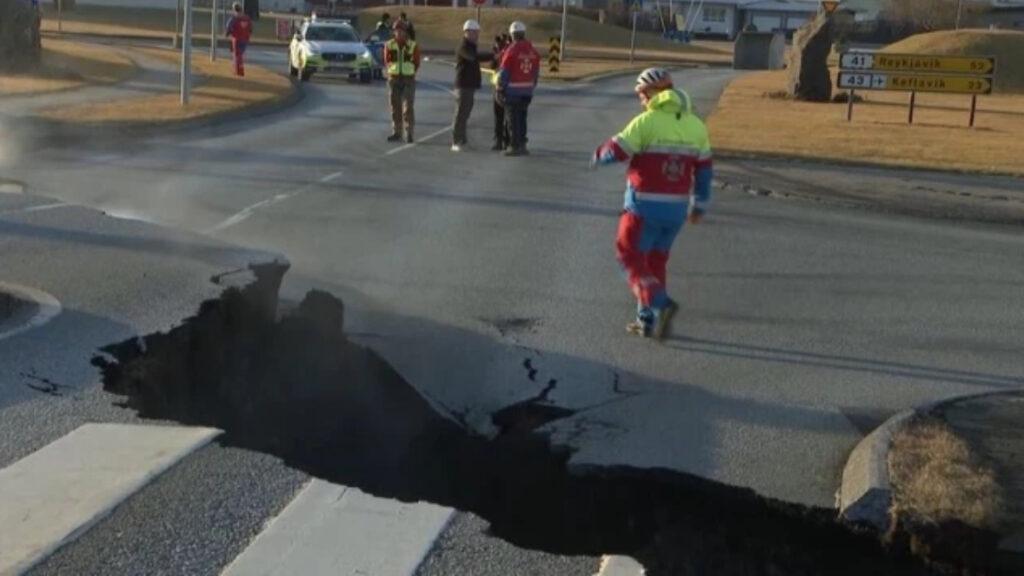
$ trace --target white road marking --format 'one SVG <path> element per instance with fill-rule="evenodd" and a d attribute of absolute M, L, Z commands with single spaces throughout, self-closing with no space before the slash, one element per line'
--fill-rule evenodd
<path fill-rule="evenodd" d="M 423 502 L 412 504 L 371 496 L 357 489 L 341 486 L 314 479 L 223 572 L 221 576 L 364 575 L 381 576 L 412 576 L 454 513 L 452 509 Z"/>
<path fill-rule="evenodd" d="M 61 313 L 62 307 L 59 301 L 50 294 L 34 288 L 0 281 L 0 293 L 8 293 L 21 300 L 34 303 L 37 309 L 34 315 L 26 321 L 20 322 L 15 326 L 6 330 L 0 330 L 0 341 L 31 329 L 42 326 Z M 0 322 L 0 328 L 3 328 L 3 322 Z"/>
<path fill-rule="evenodd" d="M 13 209 L 4 211 L 0 211 L 0 215 L 4 215 L 22 213 L 29 213 L 41 211 L 45 211 L 64 207 L 72 205 L 70 203 L 58 202 L 57 203 L 53 203 L 29 206 L 29 207 Z"/>
<path fill-rule="evenodd" d="M 603 556 L 600 570 L 596 576 L 643 576 L 645 573 L 643 566 L 631 558 L 626 556 L 616 556 Z"/>
<path fill-rule="evenodd" d="M 416 141 L 393 149 L 385 153 L 385 156 L 390 156 L 409 149 L 419 144 L 421 144 L 446 133 L 452 131 L 452 126 L 448 126 Z"/>
<path fill-rule="evenodd" d="M 65 544 L 73 540 L 110 513 L 115 507 L 183 458 L 207 443 L 220 432 L 214 429 L 110 424 L 87 424 L 0 471 L 0 575 L 21 574 Z"/>
<path fill-rule="evenodd" d="M 320 178 L 317 182 L 304 185 L 286 193 L 276 195 L 246 207 L 242 210 L 205 231 L 206 234 L 211 234 L 233 226 L 247 219 L 254 214 L 257 210 L 277 204 L 304 192 L 317 185 L 330 182 L 342 176 L 344 171 L 338 171 Z"/>

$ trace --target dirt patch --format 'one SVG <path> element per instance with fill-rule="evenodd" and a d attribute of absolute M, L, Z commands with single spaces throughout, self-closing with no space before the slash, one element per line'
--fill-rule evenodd
<path fill-rule="evenodd" d="M 229 59 L 223 58 L 214 63 L 202 58 L 193 58 L 193 73 L 204 80 L 191 92 L 189 106 L 181 107 L 178 92 L 97 103 L 39 111 L 38 116 L 51 120 L 88 124 L 133 123 L 151 123 L 155 124 L 207 117 L 234 112 L 287 100 L 295 89 L 290 79 L 258 66 L 248 65 L 245 78 L 238 78 Z M 157 49 L 139 48 L 142 52 L 176 62 L 181 62 L 178 53 Z"/>
<path fill-rule="evenodd" d="M 51 92 L 78 88 L 88 85 L 117 83 L 128 79 L 138 70 L 133 62 L 111 47 L 84 44 L 52 39 L 43 39 L 43 66 L 41 71 L 35 74 L 19 75 L 8 74 L 0 75 L 0 95 L 21 95 Z"/>
<path fill-rule="evenodd" d="M 328 481 L 354 486 L 374 495 L 408 501 L 427 501 L 475 513 L 489 522 L 493 534 L 517 546 L 568 555 L 626 554 L 638 559 L 650 574 L 785 575 L 944 574 L 942 566 L 927 567 L 903 548 L 884 548 L 876 536 L 835 522 L 835 510 L 810 508 L 762 498 L 755 493 L 668 470 L 621 467 L 569 469 L 569 454 L 533 431 L 535 424 L 560 417 L 556 411 L 537 408 L 546 401 L 544 393 L 520 406 L 494 414 L 503 431 L 494 439 L 479 438 L 431 409 L 426 401 L 373 351 L 348 341 L 343 332 L 344 306 L 330 294 L 312 291 L 295 310 L 278 320 L 266 296 L 275 292 L 284 270 L 279 266 L 256 269 L 257 283 L 243 289 L 228 288 L 220 299 L 203 303 L 198 314 L 167 333 L 155 334 L 108 347 L 95 363 L 103 370 L 105 390 L 126 397 L 124 405 L 147 417 L 221 428 L 224 443 L 277 455 L 296 468 Z"/>
<path fill-rule="evenodd" d="M 979 97 L 975 129 L 967 128 L 970 97 L 952 95 L 918 94 L 914 125 L 907 125 L 908 93 L 862 93 L 864 101 L 855 105 L 853 121 L 847 122 L 845 104 L 824 104 L 790 101 L 764 96 L 786 89 L 786 71 L 771 71 L 746 75 L 731 82 L 708 120 L 714 146 L 720 152 L 782 155 L 803 158 L 861 162 L 895 166 L 1024 175 L 1024 166 L 1018 153 L 1019 141 L 1024 135 L 1024 95 L 998 95 Z"/>
<path fill-rule="evenodd" d="M 995 529 L 1002 523 L 1006 502 L 993 469 L 982 462 L 965 441 L 955 434 L 949 426 L 935 418 L 924 418 L 896 435 L 889 456 L 889 465 L 893 488 L 893 514 L 922 516 L 940 522 L 956 520 L 981 528 Z"/>

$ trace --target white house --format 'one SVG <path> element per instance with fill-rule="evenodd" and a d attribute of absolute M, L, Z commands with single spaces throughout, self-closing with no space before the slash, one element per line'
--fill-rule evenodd
<path fill-rule="evenodd" d="M 816 0 L 695 0 L 679 2 L 676 6 L 676 13 L 688 18 L 687 29 L 699 35 L 721 36 L 732 40 L 745 27 L 752 24 L 759 31 L 767 32 L 778 30 L 789 32 L 795 31 L 820 10 L 820 3 Z"/>

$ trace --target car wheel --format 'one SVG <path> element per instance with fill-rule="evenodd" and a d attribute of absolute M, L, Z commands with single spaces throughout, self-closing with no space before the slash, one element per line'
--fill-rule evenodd
<path fill-rule="evenodd" d="M 360 71 L 359 78 L 360 83 L 366 84 L 372 82 L 373 79 L 372 72 L 368 70 Z"/>

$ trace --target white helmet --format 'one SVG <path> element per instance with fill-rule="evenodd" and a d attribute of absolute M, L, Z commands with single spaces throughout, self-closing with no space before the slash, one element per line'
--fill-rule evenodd
<path fill-rule="evenodd" d="M 652 88 L 664 89 L 673 87 L 672 78 L 667 70 L 663 68 L 654 67 L 643 70 L 637 78 L 635 90 L 638 92 L 645 91 Z"/>
<path fill-rule="evenodd" d="M 514 21 L 509 28 L 509 34 L 522 33 L 526 33 L 526 25 L 521 21 Z"/>
<path fill-rule="evenodd" d="M 477 20 L 473 19 L 469 19 L 464 22 L 462 29 L 464 31 L 478 31 L 481 29 L 480 25 Z"/>

